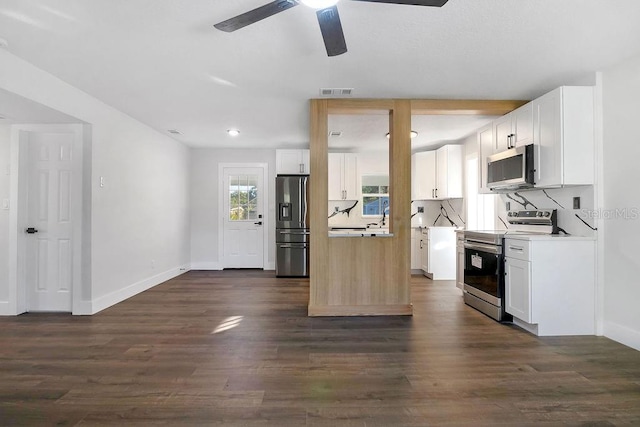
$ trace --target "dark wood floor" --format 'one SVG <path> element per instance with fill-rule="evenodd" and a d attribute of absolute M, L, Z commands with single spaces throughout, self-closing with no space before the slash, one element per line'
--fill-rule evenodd
<path fill-rule="evenodd" d="M 453 282 L 433 282 L 418 276 L 413 277 L 412 291 L 415 313 L 413 317 L 341 318 L 307 318 L 308 280 L 274 278 L 271 272 L 219 272 L 190 272 L 89 318 L 39 313 L 0 319 L 0 425 L 150 425 L 308 426 L 579 425 L 640 425 L 640 352 L 599 337 L 537 338 L 513 326 L 499 324 L 463 304 Z"/>

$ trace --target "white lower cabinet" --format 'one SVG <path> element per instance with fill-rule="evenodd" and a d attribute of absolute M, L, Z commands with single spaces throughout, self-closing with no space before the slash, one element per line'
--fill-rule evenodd
<path fill-rule="evenodd" d="M 420 229 L 414 228 L 411 233 L 411 270 L 421 270 L 421 257 L 420 240 L 421 234 Z"/>
<path fill-rule="evenodd" d="M 506 238 L 504 243 L 505 259 L 505 310 L 514 316 L 514 323 L 539 336 L 568 335 L 595 335 L 595 241 L 589 238 L 554 236 Z"/>
<path fill-rule="evenodd" d="M 507 312 L 520 319 L 528 323 L 532 323 L 531 310 L 531 262 L 507 257 L 505 260 L 505 271 L 506 303 L 505 308 Z"/>
<path fill-rule="evenodd" d="M 456 235 L 454 227 L 428 227 L 422 229 L 421 247 L 422 249 L 422 259 L 421 266 L 424 275 L 434 280 L 456 280 Z"/>

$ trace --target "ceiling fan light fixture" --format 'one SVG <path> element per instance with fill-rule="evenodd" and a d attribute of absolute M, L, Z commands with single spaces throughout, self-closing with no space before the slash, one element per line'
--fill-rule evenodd
<path fill-rule="evenodd" d="M 302 3 L 307 6 L 316 9 L 322 9 L 327 8 L 333 6 L 338 3 L 339 0 L 301 0 Z"/>
<path fill-rule="evenodd" d="M 412 139 L 418 136 L 418 132 L 411 130 L 410 134 L 410 138 Z M 386 134 L 386 138 L 388 139 L 390 138 L 390 134 L 388 131 Z"/>

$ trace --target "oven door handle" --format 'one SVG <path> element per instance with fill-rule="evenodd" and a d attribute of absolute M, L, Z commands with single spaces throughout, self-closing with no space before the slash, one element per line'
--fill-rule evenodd
<path fill-rule="evenodd" d="M 502 254 L 501 253 L 501 247 L 487 244 L 486 244 L 466 242 L 464 244 L 465 249 L 471 249 L 498 255 Z"/>

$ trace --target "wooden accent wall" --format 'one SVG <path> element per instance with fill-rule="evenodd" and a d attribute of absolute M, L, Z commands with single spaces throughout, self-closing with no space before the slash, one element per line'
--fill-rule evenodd
<path fill-rule="evenodd" d="M 311 163 L 310 198 L 311 202 L 310 225 L 312 232 L 310 260 L 310 299 L 308 309 L 309 316 L 408 315 L 412 314 L 410 291 L 411 230 L 410 226 L 411 162 L 411 144 L 410 135 L 412 114 L 505 114 L 523 104 L 523 101 L 485 101 L 384 99 L 380 100 L 360 99 L 311 99 L 310 104 L 310 158 Z M 391 136 L 389 146 L 390 204 L 391 208 L 390 227 L 391 237 L 328 237 L 328 118 L 329 114 L 389 114 Z"/>

